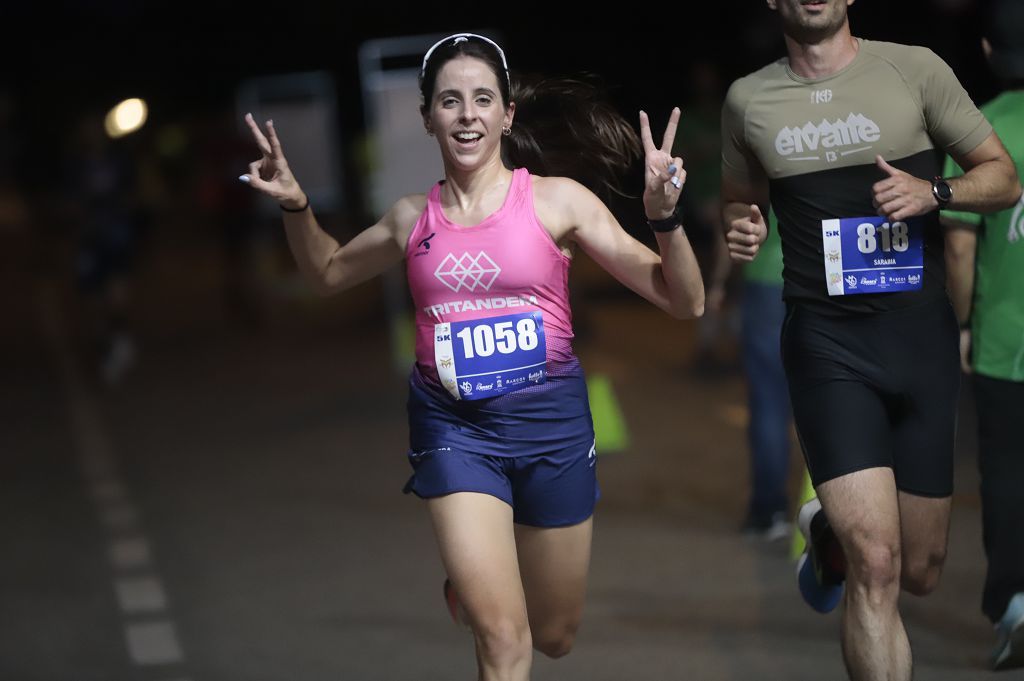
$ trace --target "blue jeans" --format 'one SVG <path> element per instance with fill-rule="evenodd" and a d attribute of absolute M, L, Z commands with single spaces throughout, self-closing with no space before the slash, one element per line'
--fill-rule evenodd
<path fill-rule="evenodd" d="M 752 489 L 749 510 L 750 517 L 766 519 L 776 512 L 786 512 L 788 505 L 787 484 L 790 455 L 790 426 L 791 414 L 789 394 L 781 357 L 780 337 L 785 311 L 781 284 L 777 285 L 746 281 L 743 290 L 741 309 L 741 344 L 748 385 L 748 403 L 750 418 L 748 430 Z"/>

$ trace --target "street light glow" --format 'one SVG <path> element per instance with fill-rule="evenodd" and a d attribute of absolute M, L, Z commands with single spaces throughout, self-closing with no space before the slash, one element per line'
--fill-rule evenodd
<path fill-rule="evenodd" d="M 131 98 L 121 102 L 109 111 L 105 120 L 105 128 L 109 137 L 116 138 L 132 133 L 142 127 L 147 119 L 148 109 L 144 100 L 137 98 Z"/>

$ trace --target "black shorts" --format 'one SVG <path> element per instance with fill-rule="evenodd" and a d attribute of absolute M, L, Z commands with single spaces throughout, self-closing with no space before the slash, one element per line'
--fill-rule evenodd
<path fill-rule="evenodd" d="M 795 424 L 812 481 L 816 486 L 845 474 L 874 467 L 893 468 L 897 489 L 920 496 L 945 497 L 953 493 L 953 455 L 960 376 L 957 321 L 946 297 L 914 307 L 866 315 L 832 317 L 813 312 L 797 304 L 789 304 L 782 332 L 782 354 L 789 384 Z"/>

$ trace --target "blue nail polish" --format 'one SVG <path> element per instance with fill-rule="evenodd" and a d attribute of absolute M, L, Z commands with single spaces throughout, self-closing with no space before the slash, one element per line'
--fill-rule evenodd
<path fill-rule="evenodd" d="M 674 175 L 677 171 L 678 169 L 675 164 L 671 164 L 668 168 L 668 170 L 669 174 L 673 174 Z"/>

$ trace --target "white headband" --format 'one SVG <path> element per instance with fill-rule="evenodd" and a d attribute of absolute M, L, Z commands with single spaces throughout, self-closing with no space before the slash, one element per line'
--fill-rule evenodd
<path fill-rule="evenodd" d="M 433 52 L 448 41 L 452 41 L 452 45 L 467 41 L 471 38 L 477 39 L 486 42 L 495 48 L 501 59 L 507 83 L 511 88 L 508 66 L 504 53 L 501 47 L 491 39 L 481 35 L 470 33 L 457 33 L 446 37 L 434 44 L 426 53 L 423 59 L 420 76 L 421 82 L 424 77 L 428 62 Z"/>

